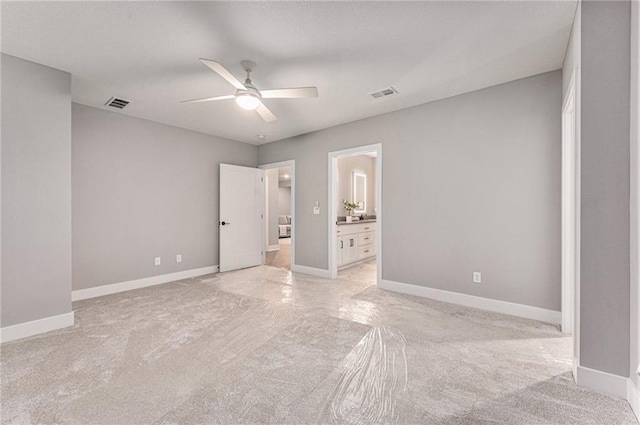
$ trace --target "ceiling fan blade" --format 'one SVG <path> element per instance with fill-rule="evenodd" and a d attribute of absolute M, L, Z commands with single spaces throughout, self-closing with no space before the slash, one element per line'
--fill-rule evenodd
<path fill-rule="evenodd" d="M 204 102 L 222 100 L 231 99 L 235 98 L 235 95 L 227 95 L 223 96 L 220 96 L 204 98 L 196 99 L 181 101 L 181 103 L 191 103 Z"/>
<path fill-rule="evenodd" d="M 261 103 L 257 108 L 256 110 L 263 119 L 263 120 L 267 122 L 271 122 L 277 120 L 277 118 L 265 105 Z"/>
<path fill-rule="evenodd" d="M 234 86 L 238 89 L 242 90 L 246 90 L 246 87 L 236 78 L 219 63 L 211 60 L 200 58 L 199 60 Z"/>
<path fill-rule="evenodd" d="M 318 89 L 315 87 L 303 87 L 299 88 L 290 88 L 280 89 L 264 90 L 260 91 L 262 98 L 313 98 L 318 97 Z"/>

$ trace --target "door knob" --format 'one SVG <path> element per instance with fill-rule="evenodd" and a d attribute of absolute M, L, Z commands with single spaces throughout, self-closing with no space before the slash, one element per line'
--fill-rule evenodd
<path fill-rule="evenodd" d="M 230 222 L 228 222 L 222 221 L 221 224 L 222 226 L 229 225 L 230 225 Z"/>

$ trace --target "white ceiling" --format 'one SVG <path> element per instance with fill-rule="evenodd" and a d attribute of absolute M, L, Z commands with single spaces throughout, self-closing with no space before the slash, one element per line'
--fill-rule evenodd
<path fill-rule="evenodd" d="M 112 95 L 132 101 L 122 113 L 254 144 L 264 143 L 341 124 L 560 68 L 568 39 L 576 4 L 574 0 L 550 2 L 134 2 L 2 2 L 2 52 L 73 73 L 73 101 L 101 108 Z M 199 56 L 220 62 L 239 78 L 244 75 L 239 61 L 249 58 L 259 65 L 251 76 L 258 89 L 317 85 L 320 96 L 316 99 L 269 99 L 264 102 L 280 119 L 265 124 L 254 111 L 243 111 L 232 101 L 180 105 L 181 100 L 234 93 L 233 87 L 198 61 Z M 392 85 L 399 94 L 374 100 L 367 94 Z M 266 134 L 266 140 L 258 140 L 256 134 Z"/>

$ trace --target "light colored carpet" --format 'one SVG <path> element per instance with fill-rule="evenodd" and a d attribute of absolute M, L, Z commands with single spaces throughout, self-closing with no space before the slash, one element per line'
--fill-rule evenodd
<path fill-rule="evenodd" d="M 291 238 L 284 238 L 279 240 L 279 245 L 280 249 L 277 251 L 266 252 L 265 256 L 265 264 L 269 266 L 287 269 L 291 268 Z"/>
<path fill-rule="evenodd" d="M 355 282 L 359 282 L 371 284 L 375 284 L 376 280 L 376 257 L 366 262 L 354 265 L 338 272 L 338 278 L 341 279 Z"/>
<path fill-rule="evenodd" d="M 627 403 L 575 387 L 570 374 L 571 341 L 549 325 L 379 290 L 353 269 L 349 279 L 325 280 L 266 266 L 187 280 L 73 303 L 77 321 L 74 327 L 2 345 L 1 365 L 2 424 L 58 423 L 63 424 L 378 424 L 633 424 L 635 419 Z M 372 274 L 369 266 L 362 265 L 362 273 Z"/>

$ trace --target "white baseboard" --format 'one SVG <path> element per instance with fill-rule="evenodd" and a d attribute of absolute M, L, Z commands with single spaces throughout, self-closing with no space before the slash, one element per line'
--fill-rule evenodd
<path fill-rule="evenodd" d="M 277 251 L 281 250 L 280 249 L 279 243 L 278 245 L 271 245 L 267 247 L 267 252 Z"/>
<path fill-rule="evenodd" d="M 345 264 L 338 267 L 338 272 L 345 270 L 357 265 L 360 265 L 369 261 L 376 258 L 376 255 L 375 255 L 356 261 L 352 263 Z"/>
<path fill-rule="evenodd" d="M 616 375 L 605 372 L 592 369 L 582 366 L 578 366 L 577 371 L 576 382 L 578 386 L 586 388 L 599 393 L 623 399 L 627 399 L 628 383 L 629 378 Z"/>
<path fill-rule="evenodd" d="M 611 374 L 580 366 L 578 360 L 575 356 L 573 359 L 573 373 L 574 379 L 577 385 L 591 390 L 600 393 L 624 399 L 628 401 L 637 419 L 640 424 L 640 392 L 637 387 L 631 379 L 616 375 Z"/>
<path fill-rule="evenodd" d="M 561 312 L 530 306 L 475 296 L 454 292 L 386 280 L 383 279 L 379 287 L 382 289 L 436 300 L 510 315 L 540 321 L 557 325 L 561 324 Z"/>
<path fill-rule="evenodd" d="M 77 301 L 126 291 L 175 281 L 219 272 L 219 266 L 212 266 L 182 271 L 168 274 L 149 277 L 128 281 L 72 291 L 72 301 Z"/>
<path fill-rule="evenodd" d="M 635 385 L 631 379 L 628 379 L 627 388 L 627 399 L 639 422 L 640 422 L 640 391 L 636 385 Z"/>
<path fill-rule="evenodd" d="M 72 312 L 62 314 L 45 318 L 27 322 L 5 327 L 0 329 L 0 343 L 3 343 L 32 336 L 60 329 L 74 325 L 74 313 Z"/>
<path fill-rule="evenodd" d="M 330 279 L 331 277 L 329 270 L 310 267 L 306 266 L 297 265 L 293 264 L 291 268 L 291 271 L 315 276 Z"/>

